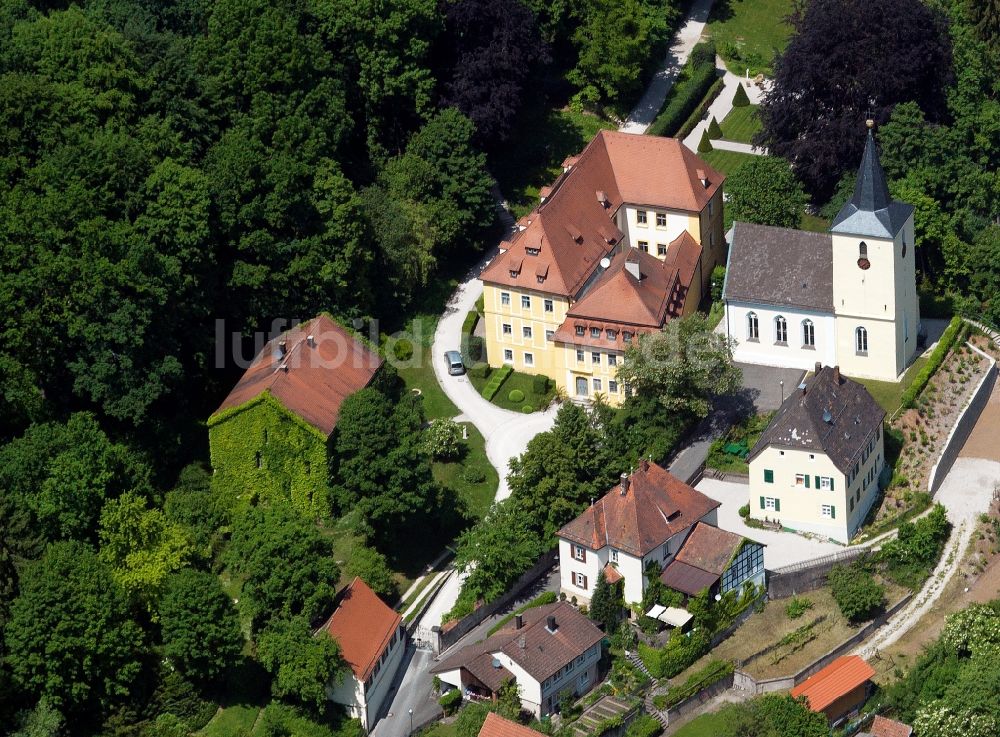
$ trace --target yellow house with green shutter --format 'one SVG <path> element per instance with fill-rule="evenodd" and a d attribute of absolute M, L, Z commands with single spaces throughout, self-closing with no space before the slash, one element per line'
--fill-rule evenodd
<path fill-rule="evenodd" d="M 885 412 L 862 385 L 843 376 L 838 367 L 816 365 L 814 374 L 786 399 L 749 454 L 750 488 L 749 505 L 751 518 L 778 523 L 783 527 L 824 536 L 846 544 L 861 525 L 878 495 L 879 477 L 885 464 L 883 426 Z"/>

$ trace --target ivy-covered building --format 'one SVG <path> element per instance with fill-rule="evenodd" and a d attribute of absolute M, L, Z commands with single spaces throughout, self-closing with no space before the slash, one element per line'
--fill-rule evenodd
<path fill-rule="evenodd" d="M 327 315 L 319 315 L 268 342 L 218 409 L 208 420 L 210 451 L 216 489 L 241 503 L 252 503 L 264 499 L 287 500 L 306 515 L 321 516 L 329 511 L 328 457 L 330 437 L 336 425 L 344 398 L 370 384 L 383 364 L 379 355 Z"/>

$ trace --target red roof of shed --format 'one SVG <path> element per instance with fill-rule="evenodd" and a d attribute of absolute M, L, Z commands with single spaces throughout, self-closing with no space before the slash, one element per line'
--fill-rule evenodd
<path fill-rule="evenodd" d="M 818 712 L 823 710 L 838 699 L 846 695 L 875 675 L 875 671 L 867 662 L 857 655 L 839 657 L 830 664 L 791 690 L 792 697 L 806 696 L 811 710 Z"/>
<path fill-rule="evenodd" d="M 489 712 L 485 721 L 477 737 L 543 737 L 542 734 L 530 728 L 504 718 L 493 712 Z"/>

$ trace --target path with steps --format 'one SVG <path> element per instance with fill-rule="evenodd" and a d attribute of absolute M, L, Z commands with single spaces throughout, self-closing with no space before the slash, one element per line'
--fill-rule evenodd
<path fill-rule="evenodd" d="M 630 704 L 614 696 L 604 696 L 583 712 L 580 718 L 573 723 L 573 733 L 579 737 L 589 737 L 594 734 L 599 725 L 605 720 L 619 714 L 626 714 L 633 708 Z"/>

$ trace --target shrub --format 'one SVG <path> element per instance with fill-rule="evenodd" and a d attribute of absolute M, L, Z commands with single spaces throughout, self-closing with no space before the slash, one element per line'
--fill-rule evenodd
<path fill-rule="evenodd" d="M 547 392 L 549 384 L 549 379 L 547 376 L 539 374 L 534 376 L 532 380 L 532 389 L 535 394 L 539 395 L 543 395 Z"/>
<path fill-rule="evenodd" d="M 480 316 L 484 316 L 484 294 L 480 294 L 478 298 L 475 303 L 475 307 L 476 311 Z"/>
<path fill-rule="evenodd" d="M 414 351 L 413 344 L 409 340 L 403 339 L 399 339 L 394 344 L 392 350 L 395 358 L 400 361 L 407 361 L 412 358 Z"/>
<path fill-rule="evenodd" d="M 512 372 L 513 368 L 509 365 L 505 365 L 492 372 L 487 384 L 483 387 L 482 392 L 483 397 L 488 400 L 492 400 L 502 384 Z"/>
<path fill-rule="evenodd" d="M 624 737 L 655 737 L 661 733 L 663 728 L 659 722 L 653 717 L 647 714 L 642 714 L 634 721 L 629 726 Z"/>
<path fill-rule="evenodd" d="M 475 363 L 468 371 L 471 376 L 477 378 L 484 379 L 488 378 L 491 372 L 491 367 L 486 363 Z"/>
<path fill-rule="evenodd" d="M 750 102 L 743 85 L 741 81 L 737 86 L 732 103 L 733 107 L 744 107 L 750 105 Z"/>
<path fill-rule="evenodd" d="M 462 446 L 461 442 L 462 432 L 461 427 L 454 421 L 450 419 L 438 419 L 431 423 L 424 433 L 423 443 L 426 451 L 436 460 L 454 460 L 461 454 Z"/>
<path fill-rule="evenodd" d="M 461 690 L 456 688 L 449 691 L 439 698 L 439 704 L 446 715 L 453 714 L 458 709 L 462 699 L 462 694 Z"/>
<path fill-rule="evenodd" d="M 905 521 L 899 526 L 896 538 L 885 543 L 880 553 L 880 559 L 885 565 L 886 575 L 897 583 L 916 590 L 930 573 L 940 556 L 951 529 L 943 505 L 937 504 L 929 514 L 913 522 Z"/>
<path fill-rule="evenodd" d="M 812 608 L 813 604 L 809 599 L 797 597 L 793 597 L 786 606 L 785 610 L 787 615 L 791 619 L 796 619 L 800 617 L 808 610 Z"/>
<path fill-rule="evenodd" d="M 468 465 L 463 472 L 463 479 L 470 484 L 476 484 L 484 482 L 486 479 L 486 473 L 479 465 Z"/>
<path fill-rule="evenodd" d="M 725 283 L 726 271 L 725 266 L 720 264 L 714 267 L 711 273 L 711 297 L 713 302 L 717 302 L 721 301 L 723 288 Z"/>
<path fill-rule="evenodd" d="M 720 139 L 723 135 L 721 128 L 714 115 L 711 119 L 707 129 L 708 134 L 711 139 Z"/>
<path fill-rule="evenodd" d="M 508 394 L 508 400 L 512 403 L 516 404 L 522 402 L 525 398 L 524 392 L 519 389 L 512 389 Z"/>
<path fill-rule="evenodd" d="M 664 648 L 657 649 L 639 642 L 638 649 L 638 654 L 649 672 L 655 678 L 672 678 L 696 661 L 710 649 L 710 637 L 706 628 L 702 627 L 694 630 L 688 635 L 675 632 Z"/>
<path fill-rule="evenodd" d="M 697 149 L 699 153 L 704 153 L 711 152 L 713 149 L 709 135 L 708 131 L 706 129 L 703 133 L 699 143 Z"/>
<path fill-rule="evenodd" d="M 672 686 L 663 697 L 655 703 L 658 708 L 669 708 L 678 704 L 702 690 L 714 684 L 732 673 L 735 665 L 730 661 L 718 659 L 713 659 L 705 666 L 689 676 L 683 684 Z"/>
<path fill-rule="evenodd" d="M 904 391 L 901 402 L 901 407 L 905 409 L 913 408 L 917 398 L 926 386 L 932 376 L 940 367 L 957 338 L 960 332 L 963 323 L 960 317 L 954 316 L 947 327 L 928 361 L 917 374 L 912 384 Z"/>
<path fill-rule="evenodd" d="M 467 313 L 466 317 L 463 322 L 462 331 L 463 336 L 471 336 L 479 319 L 479 315 L 477 311 L 474 310 Z"/>
<path fill-rule="evenodd" d="M 750 511 L 750 505 L 746 504 L 739 508 L 738 512 L 741 517 L 745 519 L 749 517 Z"/>
<path fill-rule="evenodd" d="M 845 618 L 854 623 L 872 618 L 885 603 L 885 588 L 876 581 L 867 567 L 864 560 L 859 560 L 848 566 L 835 564 L 828 575 L 828 581 L 831 587 L 831 592 Z"/>
<path fill-rule="evenodd" d="M 521 408 L 522 413 L 526 414 L 530 414 L 535 411 L 534 407 L 530 404 L 524 404 Z"/>
<path fill-rule="evenodd" d="M 466 364 L 474 364 L 482 361 L 485 357 L 485 342 L 483 338 L 478 336 L 470 336 L 467 341 L 466 348 L 466 354 L 464 357 Z"/>

